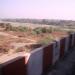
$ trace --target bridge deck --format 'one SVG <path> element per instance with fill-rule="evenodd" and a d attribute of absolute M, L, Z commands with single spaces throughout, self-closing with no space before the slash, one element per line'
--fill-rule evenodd
<path fill-rule="evenodd" d="M 67 53 L 68 54 L 64 56 L 64 58 L 59 60 L 59 63 L 58 61 L 54 67 L 54 68 L 50 73 L 49 71 L 47 75 L 75 75 L 75 48 L 73 49 L 72 49 Z"/>

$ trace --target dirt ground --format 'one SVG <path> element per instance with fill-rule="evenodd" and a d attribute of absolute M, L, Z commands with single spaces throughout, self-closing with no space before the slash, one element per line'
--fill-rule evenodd
<path fill-rule="evenodd" d="M 16 31 L 18 32 L 14 31 L 3 31 L 3 27 L 2 30 L 0 27 L 0 55 L 3 53 L 9 53 L 22 52 L 20 51 L 24 52 L 23 51 L 29 52 L 37 48 L 42 46 L 43 45 L 36 43 L 39 41 L 47 37 L 47 36 L 50 37 L 54 38 L 55 40 L 58 36 L 58 38 L 64 36 L 62 35 L 66 35 L 66 33 L 62 33 L 61 35 L 61 32 L 45 33 L 44 33 L 36 35 L 31 34 L 31 32 L 22 32 Z"/>

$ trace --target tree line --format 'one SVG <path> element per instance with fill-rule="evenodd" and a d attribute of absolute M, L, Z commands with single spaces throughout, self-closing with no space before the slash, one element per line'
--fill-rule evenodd
<path fill-rule="evenodd" d="M 2 19 L 2 21 L 13 22 L 28 23 L 38 24 L 42 24 L 53 25 L 75 25 L 75 21 L 69 20 L 57 20 L 45 19 Z"/>

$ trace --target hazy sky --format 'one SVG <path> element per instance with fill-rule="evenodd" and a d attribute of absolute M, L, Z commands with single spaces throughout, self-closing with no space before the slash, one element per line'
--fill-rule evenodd
<path fill-rule="evenodd" d="M 0 0 L 0 18 L 45 18 L 48 19 L 46 18 L 51 19 L 70 19 L 75 20 L 75 0 Z"/>

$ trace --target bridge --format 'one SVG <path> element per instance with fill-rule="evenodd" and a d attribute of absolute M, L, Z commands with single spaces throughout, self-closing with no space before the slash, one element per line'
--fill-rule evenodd
<path fill-rule="evenodd" d="M 2 58 L 0 58 L 0 60 L 3 60 L 1 61 L 0 62 L 0 75 L 70 75 L 74 74 L 74 70 L 75 66 L 74 61 L 75 63 L 75 56 L 74 58 L 75 52 L 75 33 L 72 33 L 64 37 L 62 37 L 62 38 L 55 41 L 47 45 L 36 49 L 29 53 L 17 53 L 10 56 L 5 56 Z M 8 58 L 7 59 L 7 60 L 4 59 Z"/>

